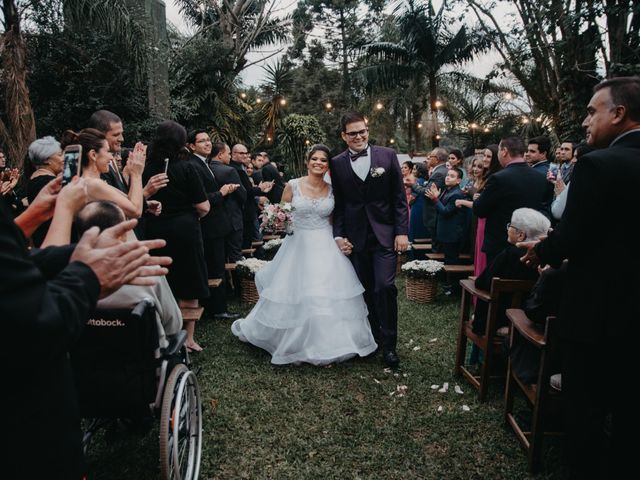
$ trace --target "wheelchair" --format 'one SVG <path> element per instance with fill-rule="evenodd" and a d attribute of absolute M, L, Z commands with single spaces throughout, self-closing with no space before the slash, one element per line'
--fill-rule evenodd
<path fill-rule="evenodd" d="M 185 347 L 186 334 L 184 330 L 167 339 L 170 344 L 165 348 L 159 349 L 158 330 L 153 302 L 145 298 L 132 310 L 95 310 L 87 322 L 79 340 L 69 355 L 75 379 L 81 415 L 89 424 L 83 435 L 83 447 L 86 455 L 93 436 L 99 429 L 120 419 L 140 419 L 153 415 L 161 421 L 159 438 L 161 479 L 188 480 L 197 479 L 199 475 L 202 447 L 202 410 L 200 390 Z"/>

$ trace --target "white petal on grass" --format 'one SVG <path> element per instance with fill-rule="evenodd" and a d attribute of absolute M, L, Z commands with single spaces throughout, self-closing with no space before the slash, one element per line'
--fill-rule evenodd
<path fill-rule="evenodd" d="M 392 372 L 391 368 L 385 368 L 383 371 L 386 373 L 392 373 Z"/>
<path fill-rule="evenodd" d="M 440 385 L 434 384 L 432 384 L 430 388 L 433 390 L 436 390 L 440 388 Z"/>
<path fill-rule="evenodd" d="M 375 378 L 373 379 L 376 384 L 381 384 L 381 382 Z"/>
<path fill-rule="evenodd" d="M 406 378 L 408 377 L 408 374 L 407 373 L 403 373 L 402 376 Z"/>
<path fill-rule="evenodd" d="M 470 407 L 466 406 L 468 405 L 463 405 L 462 407 L 462 411 L 466 412 L 470 411 Z"/>
<path fill-rule="evenodd" d="M 414 348 L 413 346 L 413 351 L 417 351 L 421 349 L 421 347 L 419 346 L 415 346 Z"/>
<path fill-rule="evenodd" d="M 455 393 L 459 394 L 463 394 L 464 393 L 460 387 L 461 386 L 455 385 L 454 389 Z"/>
<path fill-rule="evenodd" d="M 442 387 L 437 391 L 440 393 L 446 393 L 448 391 L 449 383 L 447 382 L 445 382 Z"/>
<path fill-rule="evenodd" d="M 429 343 L 434 343 L 439 339 L 437 338 L 433 338 L 429 340 Z"/>
<path fill-rule="evenodd" d="M 398 398 L 399 397 L 403 397 L 407 394 L 408 386 L 404 385 L 397 385 L 396 390 Z"/>
<path fill-rule="evenodd" d="M 442 413 L 443 411 L 443 406 L 438 406 L 437 411 L 438 413 Z"/>

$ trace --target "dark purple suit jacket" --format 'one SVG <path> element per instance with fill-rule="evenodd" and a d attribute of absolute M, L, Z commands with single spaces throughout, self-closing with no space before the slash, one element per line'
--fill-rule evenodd
<path fill-rule="evenodd" d="M 365 249 L 369 224 L 379 243 L 386 248 L 393 248 L 395 235 L 408 235 L 408 209 L 399 161 L 394 150 L 378 146 L 371 146 L 371 169 L 384 168 L 384 174 L 374 177 L 369 173 L 364 182 L 357 177 L 351 166 L 348 150 L 333 158 L 330 162 L 332 184 L 335 200 L 335 206 L 333 220 L 333 235 L 346 238 L 353 244 L 355 253 Z"/>

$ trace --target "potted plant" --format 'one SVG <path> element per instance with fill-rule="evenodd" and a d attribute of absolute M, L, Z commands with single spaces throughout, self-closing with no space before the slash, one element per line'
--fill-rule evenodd
<path fill-rule="evenodd" d="M 402 265 L 401 269 L 406 275 L 406 293 L 407 299 L 420 303 L 430 303 L 435 299 L 437 291 L 437 281 L 436 276 L 444 267 L 444 263 L 433 260 L 413 260 Z"/>
<path fill-rule="evenodd" d="M 260 260 L 255 258 L 247 258 L 249 259 L 241 260 L 236 262 L 236 271 L 240 278 L 241 298 L 243 302 L 254 304 L 258 302 L 259 296 L 255 284 L 255 274 L 270 262 L 264 260 Z"/>

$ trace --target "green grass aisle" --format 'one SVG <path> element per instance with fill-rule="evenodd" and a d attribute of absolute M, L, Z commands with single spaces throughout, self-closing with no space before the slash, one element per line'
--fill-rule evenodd
<path fill-rule="evenodd" d="M 194 359 L 203 397 L 204 442 L 201 478 L 228 479 L 242 478 L 261 479 L 408 479 L 505 479 L 528 478 L 525 457 L 511 431 L 505 427 L 502 415 L 502 387 L 499 383 L 491 388 L 489 402 L 477 404 L 475 392 L 468 384 L 453 375 L 458 300 L 439 295 L 434 304 L 418 305 L 405 300 L 402 276 L 399 280 L 399 353 L 402 363 L 396 374 L 385 370 L 380 358 L 358 359 L 327 367 L 273 367 L 267 353 L 236 340 L 230 333 L 230 322 L 201 322 L 197 327 L 199 341 L 207 348 Z M 150 479 L 158 477 L 157 428 L 144 437 L 124 437 L 108 447 L 100 437 L 93 446 L 89 460 L 94 479 Z M 559 448 L 551 447 L 545 457 L 548 472 L 536 478 L 559 478 Z M 440 393 L 430 387 L 450 383 L 447 393 Z M 459 385 L 464 394 L 455 393 L 454 385 Z"/>

